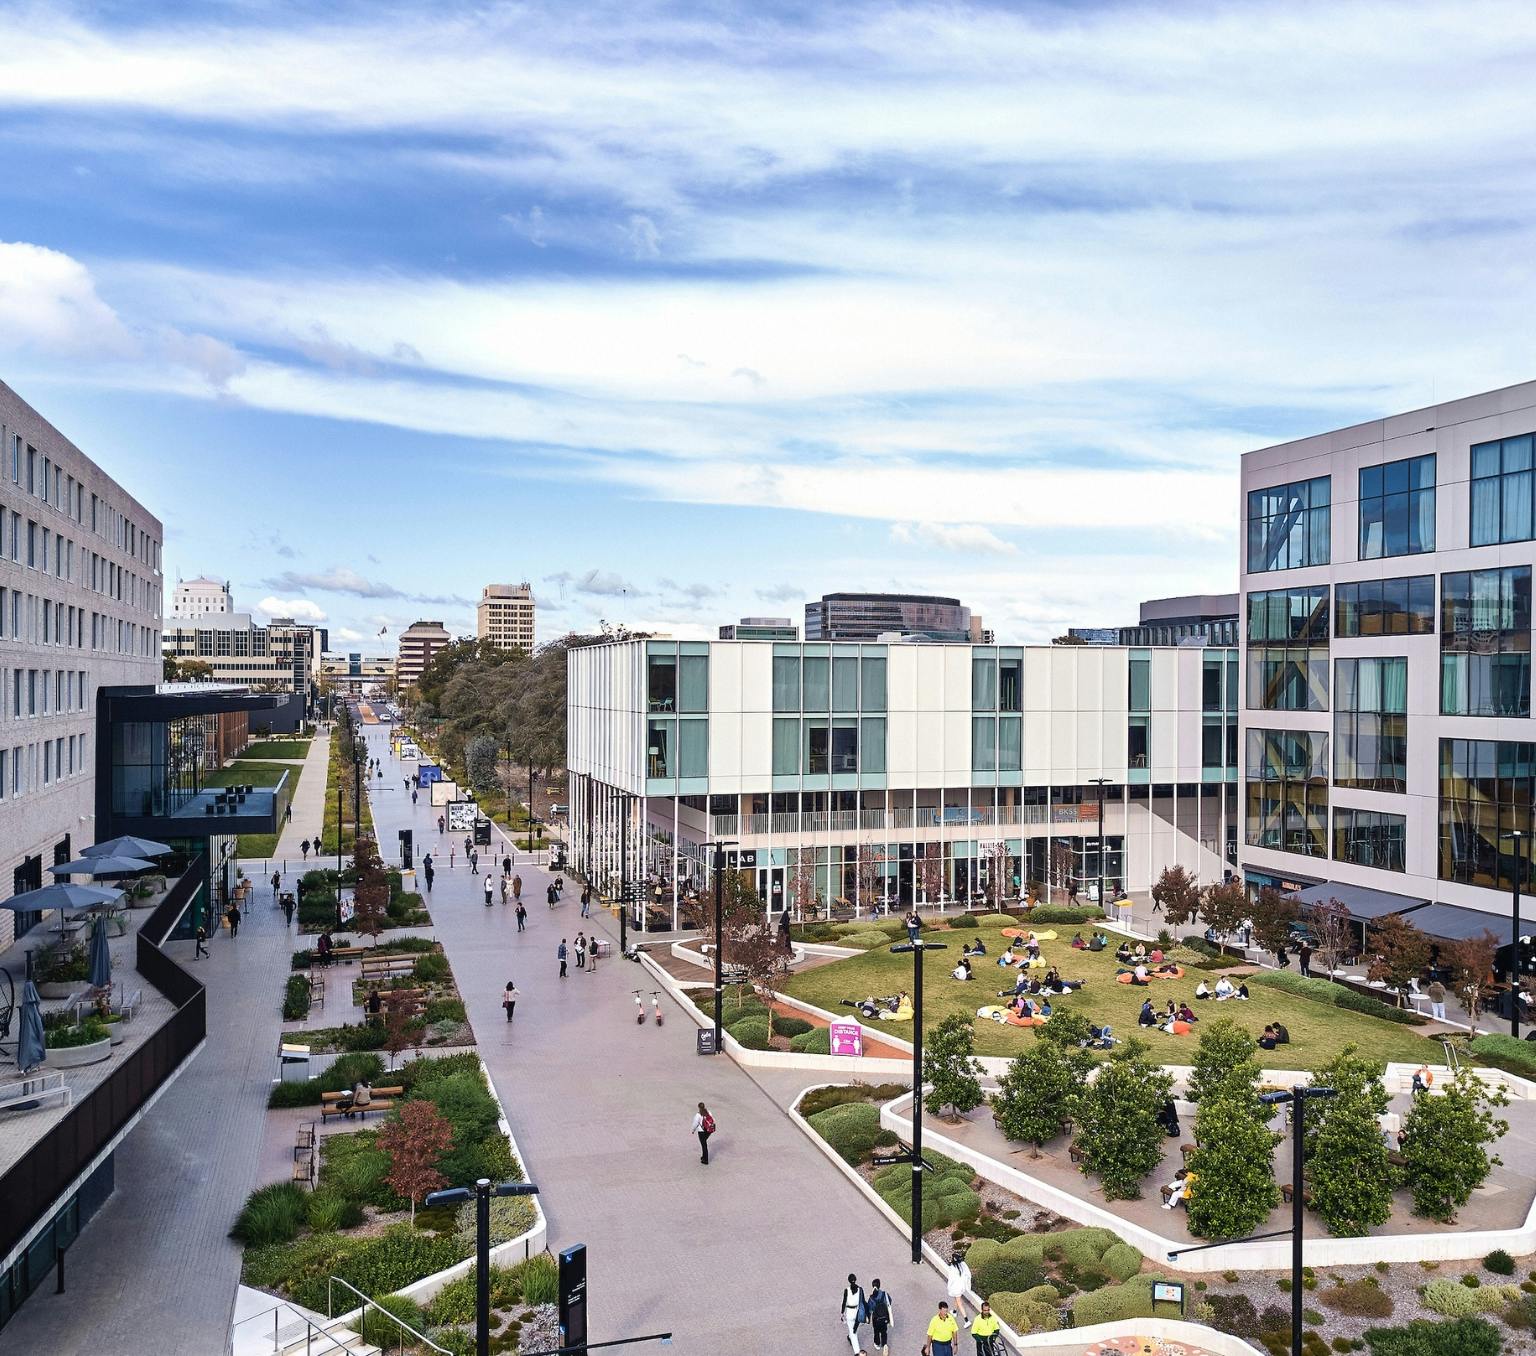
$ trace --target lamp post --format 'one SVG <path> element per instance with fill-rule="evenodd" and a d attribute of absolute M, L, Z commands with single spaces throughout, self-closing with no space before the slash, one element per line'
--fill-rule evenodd
<path fill-rule="evenodd" d="M 1097 787 L 1097 809 L 1098 905 L 1101 910 L 1105 910 L 1105 849 L 1104 826 L 1104 789 L 1110 780 L 1103 777 L 1091 778 L 1089 783 Z"/>
<path fill-rule="evenodd" d="M 722 1049 L 723 974 L 723 884 L 725 865 L 725 847 L 734 845 L 735 840 L 715 840 L 714 847 L 714 1043 L 713 1052 L 718 1055 Z"/>
<path fill-rule="evenodd" d="M 1512 867 L 1512 923 L 1509 972 L 1510 984 L 1510 1033 L 1513 1038 L 1519 1039 L 1519 1012 L 1521 928 L 1521 875 L 1525 860 L 1522 849 L 1524 841 L 1529 835 L 1526 830 L 1516 829 L 1501 832 L 1500 837 L 1514 841 L 1514 861 Z"/>
<path fill-rule="evenodd" d="M 336 850 L 337 854 L 336 909 L 336 927 L 339 932 L 342 927 L 342 845 L 341 832 L 343 813 L 343 790 L 341 779 L 337 780 L 337 839 Z"/>
<path fill-rule="evenodd" d="M 915 1264 L 922 1262 L 922 1174 L 925 1169 L 922 1159 L 923 1080 L 922 1075 L 923 1040 L 922 1012 L 923 1008 L 923 954 L 928 949 L 948 949 L 945 943 L 924 942 L 920 936 L 914 941 L 891 946 L 892 953 L 911 953 L 913 957 L 913 1131 L 910 1158 L 912 1170 L 911 1195 L 911 1260 Z"/>
<path fill-rule="evenodd" d="M 623 815 L 620 822 L 620 953 L 622 957 L 627 951 L 627 916 L 629 900 L 628 864 L 627 851 L 628 830 L 630 811 L 630 799 L 627 793 L 622 793 Z"/>
<path fill-rule="evenodd" d="M 429 1193 L 423 1202 L 428 1209 L 442 1205 L 460 1205 L 472 1199 L 476 1202 L 476 1356 L 489 1356 L 490 1326 L 490 1278 L 490 1200 L 494 1197 L 538 1195 L 538 1188 L 535 1184 L 506 1182 L 493 1185 L 489 1179 L 480 1177 L 472 1187 L 455 1187 Z"/>

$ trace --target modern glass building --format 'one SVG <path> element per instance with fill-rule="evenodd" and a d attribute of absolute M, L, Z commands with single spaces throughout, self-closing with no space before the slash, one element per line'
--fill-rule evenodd
<path fill-rule="evenodd" d="M 1511 884 L 1528 883 L 1536 780 L 1536 732 L 1531 719 L 1532 570 L 1536 563 L 1536 386 L 1532 382 L 1252 452 L 1241 462 L 1245 526 L 1241 589 L 1246 690 L 1241 719 L 1244 742 L 1243 868 L 1252 883 L 1332 884 L 1346 904 L 1355 888 L 1386 892 L 1426 930 L 1443 937 L 1469 936 L 1487 927 L 1508 942 Z"/>
<path fill-rule="evenodd" d="M 953 598 L 910 594 L 832 593 L 805 605 L 805 640 L 870 641 L 893 635 L 937 642 L 969 642 L 989 639 L 982 631 L 980 618 Z"/>

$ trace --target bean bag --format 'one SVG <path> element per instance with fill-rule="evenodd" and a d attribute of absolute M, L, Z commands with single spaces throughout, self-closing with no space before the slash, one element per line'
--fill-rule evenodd
<path fill-rule="evenodd" d="M 1169 1033 L 1178 1036 L 1185 1036 L 1191 1034 L 1193 1028 L 1192 1024 L 1180 1020 L 1176 1020 L 1170 1024 Z"/>
<path fill-rule="evenodd" d="M 1022 1017 L 1013 1012 L 1010 1008 L 999 1005 L 986 1005 L 977 1010 L 977 1017 L 1012 1026 L 1043 1026 L 1048 1019 L 1041 1017 Z"/>
<path fill-rule="evenodd" d="M 1185 972 L 1183 967 L 1175 966 L 1171 971 L 1165 972 L 1154 970 L 1149 970 L 1149 978 L 1157 980 L 1172 980 L 1183 979 Z"/>
<path fill-rule="evenodd" d="M 1004 928 L 1001 935 L 1005 937 L 1020 940 L 1027 940 L 1030 930 L 1018 928 Z M 1056 930 L 1035 931 L 1036 940 L 1041 942 L 1057 940 L 1058 935 Z"/>
<path fill-rule="evenodd" d="M 914 1015 L 913 1007 L 909 1004 L 903 1004 L 894 1012 L 887 1010 L 879 1012 L 879 1020 L 893 1022 L 907 1022 L 912 1020 Z"/>
<path fill-rule="evenodd" d="M 1116 975 L 1115 979 L 1117 983 L 1129 985 L 1133 983 L 1135 979 L 1133 972 L 1129 971 L 1122 971 Z"/>

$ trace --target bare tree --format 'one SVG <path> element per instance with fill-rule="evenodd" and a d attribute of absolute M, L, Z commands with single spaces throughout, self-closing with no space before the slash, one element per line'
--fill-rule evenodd
<path fill-rule="evenodd" d="M 1306 913 L 1306 920 L 1316 940 L 1316 951 L 1329 973 L 1329 978 L 1353 948 L 1354 924 L 1346 906 L 1335 897 L 1315 905 Z"/>
<path fill-rule="evenodd" d="M 994 912 L 1001 912 L 1008 894 L 1007 887 L 1011 883 L 1010 856 L 1005 840 L 997 840 L 988 844 L 985 853 L 988 871 L 988 893 Z"/>
<path fill-rule="evenodd" d="M 819 911 L 821 898 L 817 882 L 817 872 L 813 848 L 800 848 L 790 878 L 790 887 L 793 892 L 795 910 L 801 920 L 813 919 Z"/>
<path fill-rule="evenodd" d="M 917 861 L 918 883 L 925 903 L 932 904 L 941 902 L 945 894 L 944 844 L 930 842 L 923 847 L 921 856 Z"/>

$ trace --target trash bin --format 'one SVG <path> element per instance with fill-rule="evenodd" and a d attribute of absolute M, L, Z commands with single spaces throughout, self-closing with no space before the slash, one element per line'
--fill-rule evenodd
<path fill-rule="evenodd" d="M 282 1082 L 304 1082 L 310 1078 L 310 1046 L 284 1042 L 280 1046 L 280 1078 Z"/>

